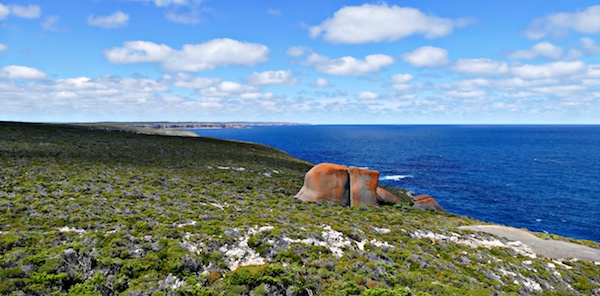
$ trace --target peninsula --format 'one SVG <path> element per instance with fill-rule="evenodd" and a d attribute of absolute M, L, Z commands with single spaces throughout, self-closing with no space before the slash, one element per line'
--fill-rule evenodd
<path fill-rule="evenodd" d="M 0 295 L 399 295 L 596 295 L 600 293 L 600 262 L 595 261 L 600 244 L 546 234 L 500 229 L 485 222 L 444 212 L 414 209 L 410 191 L 382 186 L 401 201 L 391 205 L 345 207 L 328 201 L 304 202 L 294 197 L 303 186 L 305 175 L 314 165 L 279 150 L 263 145 L 198 137 L 165 136 L 156 129 L 129 128 L 121 130 L 92 126 L 0 122 Z M 573 243 L 588 251 L 583 256 L 572 248 Z M 546 249 L 560 245 L 559 251 L 546 256 Z"/>

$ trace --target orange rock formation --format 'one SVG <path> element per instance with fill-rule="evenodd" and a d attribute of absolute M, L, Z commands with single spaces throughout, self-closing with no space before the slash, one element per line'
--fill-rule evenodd
<path fill-rule="evenodd" d="M 344 206 L 361 206 L 370 205 L 377 206 L 384 203 L 398 203 L 402 202 L 398 198 L 388 191 L 378 186 L 379 175 L 379 171 L 355 167 L 347 167 L 343 165 L 328 163 L 322 163 L 315 166 L 306 173 L 303 186 L 295 197 L 303 201 L 309 202 L 326 201 L 337 203 Z M 432 198 L 428 195 L 420 195 L 414 198 L 415 203 L 412 208 L 423 209 L 430 209 L 443 211 L 442 207 Z"/>

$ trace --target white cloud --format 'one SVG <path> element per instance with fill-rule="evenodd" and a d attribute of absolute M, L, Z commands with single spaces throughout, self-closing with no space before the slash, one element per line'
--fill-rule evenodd
<path fill-rule="evenodd" d="M 381 54 L 367 55 L 365 59 L 361 60 L 348 56 L 333 59 L 315 53 L 311 53 L 306 60 L 305 64 L 312 66 L 319 72 L 332 75 L 349 76 L 359 76 L 379 71 L 384 67 L 394 63 L 394 59 L 389 56 Z"/>
<path fill-rule="evenodd" d="M 556 62 L 538 65 L 526 65 L 513 67 L 511 70 L 513 74 L 521 78 L 528 79 L 535 79 L 554 78 L 571 75 L 580 74 L 586 71 L 586 66 L 582 61 L 564 62 Z"/>
<path fill-rule="evenodd" d="M 278 9 L 270 8 L 266 10 L 267 14 L 275 16 L 280 16 L 282 15 L 282 11 Z"/>
<path fill-rule="evenodd" d="M 257 85 L 280 84 L 297 84 L 297 79 L 293 77 L 292 71 L 279 70 L 281 71 L 268 71 L 257 73 L 259 72 L 254 72 L 248 79 L 248 83 L 252 85 Z"/>
<path fill-rule="evenodd" d="M 405 91 L 409 90 L 412 86 L 408 83 L 414 78 L 412 75 L 408 74 L 396 74 L 392 76 L 392 81 L 391 86 L 395 89 L 401 91 Z"/>
<path fill-rule="evenodd" d="M 508 72 L 508 67 L 506 63 L 492 60 L 490 59 L 482 59 L 461 59 L 455 62 L 454 68 L 457 72 L 469 74 L 491 75 L 498 74 L 503 74 Z"/>
<path fill-rule="evenodd" d="M 4 20 L 11 14 L 17 17 L 30 19 L 39 18 L 41 14 L 41 9 L 39 6 L 35 5 L 22 6 L 18 5 L 5 5 L 0 2 L 0 20 Z"/>
<path fill-rule="evenodd" d="M 129 15 L 124 13 L 120 11 L 118 11 L 106 16 L 98 16 L 98 17 L 91 15 L 88 16 L 87 22 L 89 25 L 96 26 L 107 29 L 112 29 L 122 27 L 128 24 L 129 19 Z"/>
<path fill-rule="evenodd" d="M 586 77 L 595 78 L 600 78 L 600 65 L 596 64 L 597 65 L 588 65 L 588 68 L 585 75 Z"/>
<path fill-rule="evenodd" d="M 188 1 L 186 0 L 152 0 L 152 1 L 156 6 L 161 7 L 165 7 L 173 5 L 184 5 L 188 4 Z"/>
<path fill-rule="evenodd" d="M 218 89 L 225 92 L 241 92 L 243 89 L 242 85 L 241 85 L 237 83 L 228 81 L 223 81 L 225 82 L 221 82 L 218 86 Z"/>
<path fill-rule="evenodd" d="M 409 82 L 414 78 L 412 75 L 408 74 L 396 74 L 392 76 L 392 79 L 393 83 L 398 84 L 404 84 Z"/>
<path fill-rule="evenodd" d="M 581 38 L 580 40 L 581 46 L 583 50 L 584 53 L 590 55 L 600 54 L 600 44 L 596 43 L 593 39 L 589 38 Z"/>
<path fill-rule="evenodd" d="M 203 98 L 209 98 L 232 99 L 236 100 L 245 99 L 251 100 L 264 99 L 268 99 L 273 97 L 273 93 L 264 93 L 260 91 L 260 89 L 255 86 L 247 85 L 242 85 L 234 82 L 228 81 L 224 81 L 214 86 L 208 87 L 201 90 L 199 92 Z"/>
<path fill-rule="evenodd" d="M 463 91 L 457 90 L 453 90 L 446 93 L 446 96 L 450 97 L 465 98 L 480 98 L 485 96 L 486 92 L 479 90 L 473 90 Z"/>
<path fill-rule="evenodd" d="M 13 79 L 36 80 L 45 79 L 47 75 L 43 72 L 37 69 L 29 67 L 23 66 L 13 65 L 9 65 L 11 66 L 6 66 L 0 69 L 0 77 L 3 78 Z"/>
<path fill-rule="evenodd" d="M 448 59 L 447 57 L 448 53 L 446 49 L 429 46 L 424 46 L 419 48 L 418 48 L 411 52 L 402 55 L 404 61 L 416 67 L 439 67 L 448 64 Z"/>
<path fill-rule="evenodd" d="M 0 78 L 0 117 L 9 120 L 44 121 L 59 121 L 63 122 L 117 120 L 141 121 L 170 120 L 222 120 L 266 120 L 268 114 L 281 116 L 281 112 L 298 117 L 296 111 L 300 108 L 308 106 L 305 102 L 295 103 L 284 96 L 262 91 L 257 86 L 245 85 L 230 81 L 221 81 L 216 78 L 194 77 L 186 73 L 176 75 L 165 75 L 160 79 L 137 78 L 124 78 L 107 75 L 96 78 L 82 77 L 37 81 L 23 81 Z"/>
<path fill-rule="evenodd" d="M 487 79 L 480 78 L 476 78 L 474 79 L 469 79 L 456 82 L 455 85 L 461 90 L 470 90 L 477 89 L 485 87 L 489 87 L 491 85 L 491 81 Z"/>
<path fill-rule="evenodd" d="M 218 78 L 193 77 L 187 74 L 180 73 L 173 77 L 169 75 L 165 75 L 162 80 L 167 84 L 171 84 L 177 87 L 183 88 L 196 89 L 201 89 L 218 84 L 222 81 Z"/>
<path fill-rule="evenodd" d="M 261 44 L 242 42 L 230 39 L 214 39 L 205 43 L 197 44 L 185 44 L 181 50 L 175 50 L 164 44 L 157 44 L 146 41 L 130 41 L 124 42 L 124 47 L 115 48 L 104 51 L 104 55 L 110 62 L 118 64 L 143 63 L 155 63 L 160 65 L 165 70 L 177 72 L 183 71 L 194 72 L 210 69 L 220 66 L 234 65 L 247 66 L 251 66 L 267 61 L 268 48 Z"/>
<path fill-rule="evenodd" d="M 112 76 L 103 76 L 98 78 L 82 77 L 28 82 L 26 84 L 0 80 L 0 87 L 8 91 L 0 93 L 0 101 L 7 109 L 0 111 L 4 117 L 15 118 L 11 113 L 18 114 L 21 118 L 33 113 L 39 120 L 66 121 L 78 121 L 101 120 L 110 116 L 118 116 L 124 120 L 134 117 L 142 112 L 147 118 L 153 116 L 158 119 L 165 110 L 165 103 L 158 94 L 169 90 L 166 86 L 150 79 L 121 78 Z"/>
<path fill-rule="evenodd" d="M 3 20 L 7 18 L 10 13 L 10 11 L 9 7 L 1 3 L 0 4 L 0 20 Z"/>
<path fill-rule="evenodd" d="M 306 47 L 296 46 L 295 47 L 291 47 L 286 50 L 286 54 L 293 57 L 298 57 L 308 52 L 312 52 L 310 48 Z"/>
<path fill-rule="evenodd" d="M 178 13 L 173 11 L 169 11 L 165 16 L 165 18 L 171 21 L 176 23 L 187 24 L 195 24 L 200 22 L 200 15 L 197 9 L 193 7 L 190 11 L 182 13 Z"/>
<path fill-rule="evenodd" d="M 130 0 L 135 1 L 149 2 L 153 3 L 157 7 L 166 9 L 165 18 L 170 21 L 177 23 L 186 24 L 196 24 L 201 21 L 200 12 L 201 12 L 200 5 L 202 2 L 202 0 Z"/>
<path fill-rule="evenodd" d="M 379 97 L 377 93 L 372 92 L 368 91 L 364 91 L 357 94 L 357 98 L 360 99 L 371 100 L 376 99 Z"/>
<path fill-rule="evenodd" d="M 157 63 L 165 61 L 175 51 L 168 46 L 163 44 L 156 44 L 152 42 L 144 41 L 125 41 L 123 47 L 103 51 L 105 56 L 110 62 L 117 64 L 142 63 Z"/>
<path fill-rule="evenodd" d="M 8 47 L 7 45 L 0 43 L 0 52 L 1 52 L 5 51 Z"/>
<path fill-rule="evenodd" d="M 313 83 L 313 86 L 320 87 L 326 87 L 330 85 L 329 81 L 327 79 L 320 77 Z"/>
<path fill-rule="evenodd" d="M 534 45 L 528 50 L 518 50 L 514 52 L 510 56 L 511 58 L 520 59 L 533 59 L 540 56 L 545 57 L 551 59 L 559 59 L 563 53 L 563 49 L 548 42 L 541 42 Z"/>
<path fill-rule="evenodd" d="M 600 33 L 600 5 L 588 7 L 586 10 L 577 12 L 562 12 L 553 14 L 540 18 L 534 20 L 528 27 L 525 32 L 526 36 L 532 39 L 539 39 L 548 36 L 564 36 L 570 31 L 587 34 L 595 34 Z"/>
<path fill-rule="evenodd" d="M 40 17 L 41 13 L 41 9 L 39 6 L 35 5 L 22 6 L 16 5 L 10 5 L 10 9 L 11 13 L 18 17 L 31 19 Z"/>
<path fill-rule="evenodd" d="M 310 35 L 314 38 L 322 35 L 325 40 L 335 43 L 348 43 L 352 44 L 398 40 L 411 35 L 420 34 L 429 39 L 443 37 L 451 34 L 454 28 L 466 25 L 469 21 L 465 19 L 454 20 L 425 14 L 417 9 L 380 4 L 380 5 L 365 4 L 361 6 L 350 6 L 342 8 L 334 13 L 333 17 L 316 26 L 310 27 Z"/>
<path fill-rule="evenodd" d="M 56 31 L 60 30 L 58 25 L 59 25 L 60 20 L 59 16 L 54 16 L 56 15 L 52 16 L 49 16 L 44 18 L 44 19 L 41 23 L 41 25 L 45 30 L 50 31 Z"/>

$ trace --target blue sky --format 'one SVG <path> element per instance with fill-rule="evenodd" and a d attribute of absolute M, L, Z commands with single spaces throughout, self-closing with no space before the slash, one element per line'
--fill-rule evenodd
<path fill-rule="evenodd" d="M 47 122 L 141 121 L 279 121 L 329 124 L 600 124 L 600 5 L 595 1 L 359 1 L 99 0 L 0 1 L 0 120 Z"/>

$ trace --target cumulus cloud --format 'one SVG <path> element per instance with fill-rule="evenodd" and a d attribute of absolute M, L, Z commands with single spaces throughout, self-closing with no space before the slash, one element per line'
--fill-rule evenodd
<path fill-rule="evenodd" d="M 64 121 L 140 120 L 153 120 L 169 118 L 173 120 L 196 120 L 202 118 L 209 120 L 222 120 L 226 118 L 237 119 L 231 114 L 242 114 L 246 120 L 265 120 L 265 112 L 271 111 L 277 113 L 299 108 L 297 104 L 282 96 L 267 92 L 262 92 L 258 86 L 245 85 L 230 81 L 221 81 L 216 78 L 194 77 L 188 74 L 166 75 L 159 79 L 139 78 L 125 78 L 107 75 L 96 78 L 80 77 L 38 81 L 21 81 L 17 78 L 9 79 L 4 78 L 5 69 L 0 69 L 3 76 L 0 80 L 0 103 L 3 107 L 0 111 L 0 117 L 11 120 Z M 185 94 L 186 90 L 191 93 Z"/>
<path fill-rule="evenodd" d="M 0 52 L 1 52 L 5 51 L 8 47 L 7 45 L 0 43 Z"/>
<path fill-rule="evenodd" d="M 0 2 L 0 20 L 4 20 L 11 14 L 17 17 L 22 18 L 30 19 L 39 18 L 41 14 L 41 9 L 39 6 L 35 5 L 22 6 L 16 5 L 5 5 Z"/>
<path fill-rule="evenodd" d="M 107 29 L 113 29 L 125 26 L 129 20 L 129 15 L 124 13 L 120 11 L 118 11 L 106 16 L 99 16 L 89 15 L 87 21 L 88 25 L 96 26 Z"/>
<path fill-rule="evenodd" d="M 9 7 L 1 3 L 0 4 L 0 20 L 3 20 L 7 18 L 10 13 L 10 11 Z"/>
<path fill-rule="evenodd" d="M 31 19 L 40 17 L 41 13 L 41 9 L 39 6 L 35 5 L 22 6 L 16 5 L 10 5 L 10 12 L 16 16 L 22 18 L 24 18 Z M 0 15 L 2 14 L 1 12 Z"/>
<path fill-rule="evenodd" d="M 391 86 L 395 89 L 401 91 L 406 91 L 410 89 L 411 87 L 412 86 L 408 83 L 415 78 L 411 75 L 409 74 L 396 74 L 391 77 L 392 83 L 391 81 Z"/>
<path fill-rule="evenodd" d="M 249 84 L 254 85 L 258 85 L 281 84 L 297 84 L 297 79 L 293 75 L 291 71 L 279 70 L 281 71 L 275 71 L 255 72 L 247 79 Z"/>
<path fill-rule="evenodd" d="M 200 8 L 201 0 L 137 0 L 135 1 L 149 2 L 153 3 L 157 7 L 166 9 L 165 18 L 170 21 L 183 24 L 195 24 L 201 21 L 200 13 L 201 9 Z"/>
<path fill-rule="evenodd" d="M 169 46 L 146 41 L 125 41 L 123 47 L 106 50 L 104 52 L 105 57 L 111 62 L 117 64 L 144 63 L 157 63 L 165 61 L 174 51 Z"/>
<path fill-rule="evenodd" d="M 559 59 L 563 53 L 563 49 L 548 42 L 541 42 L 534 45 L 528 50 L 518 50 L 512 53 L 509 57 L 516 59 L 533 59 L 537 57 L 545 57 L 551 59 Z"/>
<path fill-rule="evenodd" d="M 461 73 L 481 75 L 487 75 L 502 74 L 507 73 L 509 69 L 507 64 L 503 62 L 491 60 L 492 59 L 479 58 L 481 59 L 461 59 L 455 62 L 454 66 L 454 70 Z"/>
<path fill-rule="evenodd" d="M 261 99 L 268 99 L 273 97 L 273 93 L 265 93 L 261 92 L 259 88 L 255 86 L 247 85 L 242 85 L 238 83 L 229 81 L 223 81 L 214 86 L 208 87 L 201 90 L 198 92 L 205 98 L 238 99 L 248 99 L 252 100 Z"/>
<path fill-rule="evenodd" d="M 392 79 L 393 83 L 398 84 L 404 84 L 409 82 L 414 78 L 412 75 L 408 74 L 396 74 L 392 76 Z"/>
<path fill-rule="evenodd" d="M 425 14 L 417 9 L 404 7 L 392 6 L 385 4 L 374 5 L 369 3 L 361 6 L 347 6 L 334 13 L 333 17 L 326 20 L 319 25 L 310 27 L 310 36 L 316 38 L 322 35 L 325 40 L 330 42 L 355 44 L 371 42 L 392 41 L 398 40 L 411 35 L 418 34 L 423 35 L 429 39 L 443 37 L 451 34 L 454 28 L 467 25 L 471 20 L 465 19 L 454 20 Z"/>
<path fill-rule="evenodd" d="M 192 9 L 186 12 L 180 12 L 170 11 L 166 13 L 165 18 L 171 21 L 176 23 L 187 24 L 195 24 L 200 22 L 200 15 L 199 11 L 195 8 L 192 8 Z"/>
<path fill-rule="evenodd" d="M 419 48 L 418 48 L 411 52 L 403 54 L 402 57 L 404 61 L 416 67 L 439 67 L 448 64 L 448 53 L 446 49 L 429 46 L 424 46 Z"/>
<path fill-rule="evenodd" d="M 528 79 L 534 79 L 555 78 L 572 75 L 580 74 L 586 71 L 586 66 L 583 62 L 579 61 L 566 62 L 560 61 L 562 62 L 556 62 L 538 65 L 525 65 L 513 67 L 511 72 L 515 75 L 521 78 Z"/>
<path fill-rule="evenodd" d="M 267 61 L 268 48 L 265 45 L 253 43 L 242 42 L 226 38 L 224 39 L 214 39 L 204 43 L 198 44 L 185 44 L 181 50 L 173 49 L 166 45 L 145 41 L 130 41 L 124 42 L 124 47 L 118 47 L 103 51 L 105 56 L 110 62 L 117 64 L 146 63 L 153 63 L 158 64 L 164 69 L 168 71 L 179 72 L 185 71 L 190 72 L 196 72 L 200 71 L 228 65 L 251 66 Z"/>
<path fill-rule="evenodd" d="M 156 6 L 161 7 L 165 7 L 173 5 L 184 5 L 188 4 L 188 1 L 186 0 L 152 0 L 152 1 Z"/>
<path fill-rule="evenodd" d="M 168 91 L 166 86 L 161 84 L 154 80 L 148 79 L 123 78 L 106 75 L 98 78 L 81 77 L 53 80 L 35 81 L 24 84 L 0 80 L 0 87 L 8 91 L 0 94 L 0 102 L 7 108 L 1 112 L 8 112 L 10 118 L 10 113 L 23 114 L 36 114 L 40 118 L 44 120 L 76 121 L 87 120 L 95 116 L 97 121 L 108 116 L 120 115 L 122 119 L 131 118 L 134 114 L 143 113 L 147 116 L 161 113 L 164 109 L 164 103 L 156 93 Z"/>
<path fill-rule="evenodd" d="M 167 75 L 163 77 L 162 81 L 167 84 L 171 84 L 177 87 L 183 88 L 194 89 L 203 89 L 217 84 L 222 81 L 218 78 L 195 77 L 184 73 L 180 73 L 175 76 Z"/>
<path fill-rule="evenodd" d="M 308 52 L 312 52 L 309 47 L 294 46 L 296 47 L 291 47 L 286 50 L 286 54 L 293 57 L 298 57 Z"/>
<path fill-rule="evenodd" d="M 326 87 L 330 85 L 329 81 L 327 79 L 320 77 L 313 83 L 313 86 L 320 87 Z"/>
<path fill-rule="evenodd" d="M 357 98 L 360 99 L 371 100 L 376 99 L 379 97 L 377 93 L 372 92 L 368 91 L 364 91 L 357 94 Z"/>
<path fill-rule="evenodd" d="M 60 30 L 59 26 L 60 20 L 59 16 L 54 16 L 49 16 L 44 18 L 44 19 L 41 23 L 42 28 L 43 28 L 48 31 L 58 31 Z"/>
<path fill-rule="evenodd" d="M 600 54 L 600 44 L 596 43 L 593 39 L 589 38 L 580 38 L 580 43 L 584 53 L 588 55 L 591 55 Z"/>
<path fill-rule="evenodd" d="M 534 39 L 539 39 L 548 36 L 553 36 L 558 37 L 566 35 L 570 31 L 587 34 L 595 34 L 600 33 L 600 5 L 592 6 L 583 11 L 573 12 L 560 12 L 536 19 L 529 25 L 524 34 L 529 38 Z"/>
<path fill-rule="evenodd" d="M 347 76 L 359 76 L 379 71 L 384 67 L 394 63 L 394 59 L 389 56 L 381 54 L 375 54 L 366 56 L 363 60 L 348 56 L 333 59 L 316 53 L 310 53 L 304 63 L 307 65 L 313 66 L 318 72 L 334 75 Z"/>
<path fill-rule="evenodd" d="M 379 71 L 384 67 L 394 63 L 394 59 L 389 56 L 381 54 L 375 54 L 366 56 L 363 60 L 348 56 L 339 58 L 332 58 L 315 53 L 310 48 L 304 47 L 289 47 L 286 53 L 291 56 L 296 58 L 304 56 L 306 57 L 302 64 L 312 66 L 319 72 L 332 75 L 349 76 L 359 76 Z"/>
<path fill-rule="evenodd" d="M 463 91 L 457 90 L 453 90 L 446 93 L 446 96 L 450 97 L 461 98 L 480 98 L 485 96 L 486 92 L 479 90 L 473 90 Z"/>
<path fill-rule="evenodd" d="M 481 78 L 477 78 L 473 79 L 468 79 L 459 81 L 454 84 L 461 90 L 469 90 L 478 89 L 486 87 L 489 87 L 492 83 L 490 80 Z"/>
<path fill-rule="evenodd" d="M 23 66 L 13 65 L 9 65 L 11 66 L 6 66 L 0 69 L 0 78 L 17 79 L 32 80 L 36 80 L 45 79 L 47 75 L 43 72 L 37 69 L 29 67 Z"/>

